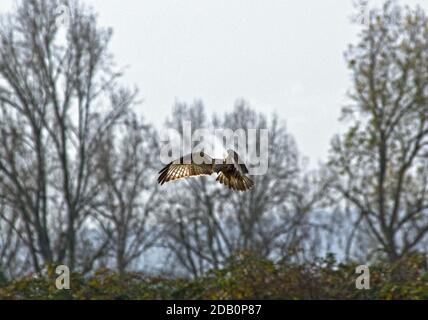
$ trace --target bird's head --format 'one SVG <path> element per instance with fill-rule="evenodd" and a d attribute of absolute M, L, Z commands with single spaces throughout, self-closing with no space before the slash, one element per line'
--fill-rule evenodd
<path fill-rule="evenodd" d="M 235 151 L 232 149 L 227 149 L 227 157 L 229 157 L 233 159 L 235 154 Z"/>
<path fill-rule="evenodd" d="M 226 159 L 230 161 L 237 162 L 238 162 L 238 156 L 236 152 L 232 149 L 228 149 L 227 152 L 227 157 Z"/>

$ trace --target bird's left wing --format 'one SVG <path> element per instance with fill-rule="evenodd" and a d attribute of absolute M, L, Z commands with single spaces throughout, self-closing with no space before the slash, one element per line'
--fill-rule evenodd
<path fill-rule="evenodd" d="M 176 180 L 182 178 L 193 176 L 204 175 L 211 175 L 213 172 L 213 165 L 214 161 L 211 157 L 201 152 L 192 153 L 182 157 L 170 163 L 161 170 L 159 172 L 158 183 L 163 184 L 166 182 Z"/>

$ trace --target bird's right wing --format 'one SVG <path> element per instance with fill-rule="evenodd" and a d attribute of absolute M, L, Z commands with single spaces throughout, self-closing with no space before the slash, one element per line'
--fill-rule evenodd
<path fill-rule="evenodd" d="M 182 157 L 170 163 L 161 170 L 159 172 L 158 183 L 163 184 L 166 182 L 176 180 L 182 178 L 193 176 L 204 175 L 211 175 L 213 172 L 213 159 L 207 155 L 202 153 L 197 152 Z"/>
<path fill-rule="evenodd" d="M 242 174 L 235 169 L 231 172 L 226 173 L 220 172 L 216 180 L 217 181 L 229 187 L 230 189 L 238 191 L 245 191 L 250 189 L 254 187 L 254 182 L 248 177 L 244 174 Z"/>

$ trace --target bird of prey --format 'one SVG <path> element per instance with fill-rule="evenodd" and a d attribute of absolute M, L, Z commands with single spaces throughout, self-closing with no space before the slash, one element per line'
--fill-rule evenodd
<path fill-rule="evenodd" d="M 158 182 L 162 185 L 166 182 L 192 176 L 209 175 L 215 173 L 219 174 L 215 180 L 229 187 L 230 189 L 238 191 L 245 191 L 250 189 L 254 186 L 254 182 L 247 176 L 248 170 L 246 166 L 241 160 L 236 152 L 229 149 L 227 152 L 228 155 L 223 159 L 213 159 L 202 151 L 189 154 L 178 159 L 170 163 L 161 170 L 159 172 Z"/>

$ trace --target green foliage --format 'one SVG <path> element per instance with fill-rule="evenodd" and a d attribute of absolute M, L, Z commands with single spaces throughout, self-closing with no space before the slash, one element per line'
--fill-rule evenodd
<path fill-rule="evenodd" d="M 78 274 L 71 274 L 71 290 L 56 290 L 55 285 L 55 275 L 49 267 L 46 274 L 38 277 L 28 276 L 11 282 L 0 290 L 0 299 L 428 299 L 428 279 L 426 257 L 419 255 L 413 255 L 392 264 L 380 261 L 370 266 L 370 290 L 360 290 L 355 288 L 355 281 L 358 276 L 355 272 L 357 263 L 338 263 L 333 255 L 305 264 L 274 262 L 249 253 L 240 253 L 230 259 L 223 268 L 210 271 L 203 276 L 195 279 L 156 277 L 148 277 L 141 273 L 128 273 L 121 275 L 102 268 L 88 278 Z"/>

